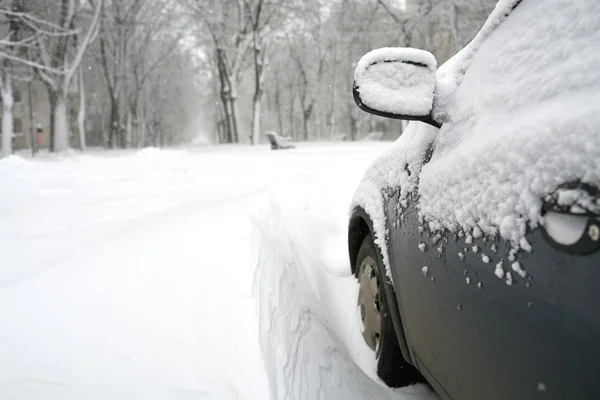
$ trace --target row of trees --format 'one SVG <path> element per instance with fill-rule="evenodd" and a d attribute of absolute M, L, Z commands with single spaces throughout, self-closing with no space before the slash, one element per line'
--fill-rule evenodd
<path fill-rule="evenodd" d="M 2 100 L 2 155 L 10 154 L 13 123 L 13 92 L 14 82 L 38 79 L 46 85 L 51 108 L 52 144 L 54 149 L 63 150 L 68 147 L 68 135 L 69 127 L 67 109 L 69 89 L 75 79 L 85 51 L 93 39 L 97 35 L 100 11 L 99 5 L 87 8 L 75 0 L 63 0 L 58 4 L 36 4 L 22 0 L 3 0 L 0 4 L 0 27 L 5 39 L 0 42 L 0 50 L 2 82 L 0 89 Z M 82 136 L 84 129 L 80 126 Z"/>
<path fill-rule="evenodd" d="M 201 85 L 209 80 L 202 77 L 202 61 L 189 33 L 191 19 L 182 13 L 182 8 L 177 1 L 164 0 L 153 2 L 141 0 L 0 0 L 0 61 L 2 112 L 2 155 L 10 154 L 13 131 L 13 88 L 30 86 L 31 82 L 46 87 L 49 109 L 50 151 L 62 151 L 76 143 L 83 151 L 87 141 L 110 148 L 168 144 L 185 140 L 188 131 L 198 117 L 197 109 L 202 108 L 206 89 Z"/>
<path fill-rule="evenodd" d="M 47 90 L 51 113 L 51 149 L 61 151 L 76 142 L 83 150 L 86 141 L 112 148 L 175 144 L 188 141 L 199 135 L 221 143 L 260 143 L 263 131 L 274 130 L 299 140 L 345 137 L 354 140 L 372 130 L 400 133 L 399 123 L 369 116 L 358 111 L 350 97 L 353 68 L 360 57 L 372 48 L 387 46 L 414 46 L 432 51 L 441 63 L 467 43 L 484 21 L 494 5 L 495 0 L 406 0 L 406 5 L 394 0 L 94 0 L 0 0 L 0 60 L 2 111 L 2 152 L 9 154 L 12 129 L 12 87 L 27 81 L 41 82 Z"/>
<path fill-rule="evenodd" d="M 406 0 L 406 5 L 397 0 L 179 0 L 194 18 L 197 41 L 209 59 L 215 109 L 217 138 L 221 142 L 258 142 L 262 131 L 275 130 L 299 140 L 345 138 L 354 140 L 371 131 L 389 132 L 389 137 L 397 136 L 401 131 L 400 123 L 369 116 L 359 111 L 352 100 L 351 89 L 354 67 L 362 55 L 373 48 L 388 46 L 406 46 L 424 48 L 435 54 L 440 64 L 457 52 L 474 36 L 495 5 L 495 0 Z"/>

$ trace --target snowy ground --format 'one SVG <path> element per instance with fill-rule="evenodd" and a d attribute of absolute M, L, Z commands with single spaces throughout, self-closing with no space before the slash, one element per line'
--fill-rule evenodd
<path fill-rule="evenodd" d="M 272 152 L 265 148 L 225 147 L 163 151 L 148 149 L 139 152 L 91 153 L 84 155 L 43 156 L 33 161 L 14 156 L 0 161 L 0 390 L 0 399 L 435 399 L 424 385 L 393 392 L 372 381 L 361 369 L 374 370 L 357 328 L 355 282 L 349 275 L 346 242 L 347 211 L 351 196 L 367 165 L 386 145 L 379 143 L 311 145 L 287 152 Z"/>

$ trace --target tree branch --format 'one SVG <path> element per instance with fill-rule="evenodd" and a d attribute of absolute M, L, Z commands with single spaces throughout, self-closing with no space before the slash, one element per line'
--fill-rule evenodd
<path fill-rule="evenodd" d="M 67 71 L 61 70 L 43 65 L 29 60 L 25 58 L 19 57 L 6 52 L 0 51 L 0 59 L 3 58 L 18 62 L 24 64 L 33 68 L 59 75 L 63 75 L 67 74 Z"/>

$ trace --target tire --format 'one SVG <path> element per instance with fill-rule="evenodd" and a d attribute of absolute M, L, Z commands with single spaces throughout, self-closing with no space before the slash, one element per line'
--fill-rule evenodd
<path fill-rule="evenodd" d="M 424 378 L 412 365 L 405 361 L 402 355 L 395 332 L 384 285 L 391 285 L 385 277 L 384 269 L 371 235 L 367 235 L 362 243 L 357 256 L 355 270 L 359 285 L 358 306 L 360 317 L 363 322 L 363 337 L 368 346 L 374 350 L 377 361 L 377 375 L 387 386 L 395 388 L 425 382 Z M 370 307 L 370 303 L 372 299 L 377 305 Z M 372 338 L 379 336 L 378 342 Z M 374 290 L 377 290 L 377 295 L 373 296 Z M 372 316 L 379 314 L 379 319 Z M 379 324 L 372 322 L 379 320 Z"/>

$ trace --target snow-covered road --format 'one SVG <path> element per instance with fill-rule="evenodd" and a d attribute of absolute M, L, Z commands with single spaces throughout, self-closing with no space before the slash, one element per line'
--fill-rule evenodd
<path fill-rule="evenodd" d="M 347 210 L 351 195 L 368 163 L 386 146 L 380 143 L 308 145 L 290 152 L 272 152 L 265 148 L 227 147 L 160 151 L 151 148 L 137 152 L 93 152 L 83 155 L 44 156 L 32 161 L 15 156 L 0 161 L 0 399 L 431 399 L 436 398 L 424 385 L 393 392 L 372 381 L 361 369 L 374 370 L 356 325 L 355 281 L 349 274 L 346 241 Z"/>

